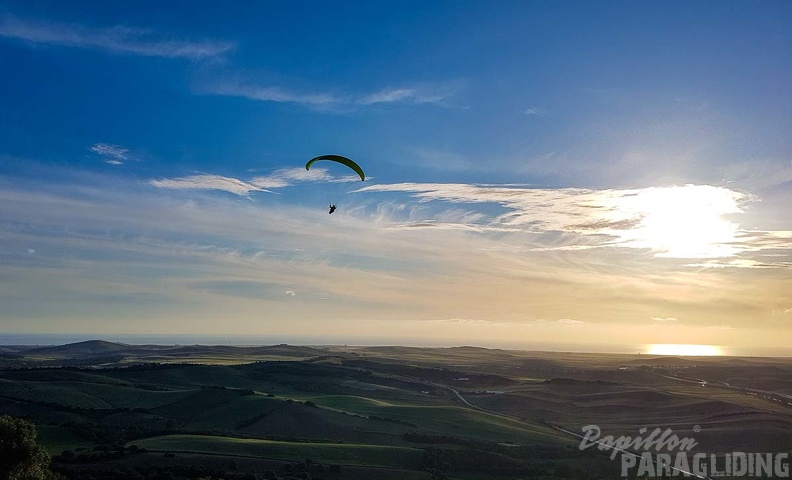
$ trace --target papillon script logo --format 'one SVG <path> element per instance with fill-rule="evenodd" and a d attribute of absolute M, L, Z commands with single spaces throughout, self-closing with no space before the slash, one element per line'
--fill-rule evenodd
<path fill-rule="evenodd" d="M 617 454 L 621 453 L 621 476 L 654 477 L 691 476 L 706 479 L 713 477 L 775 477 L 788 478 L 790 474 L 789 453 L 757 453 L 735 452 L 719 454 L 697 453 L 689 453 L 698 444 L 693 438 L 687 437 L 680 438 L 669 429 L 656 428 L 646 437 L 647 428 L 640 428 L 638 437 L 603 435 L 599 427 L 595 425 L 584 426 L 579 449 L 584 450 L 594 446 L 603 451 L 609 451 L 611 459 L 615 459 Z"/>
<path fill-rule="evenodd" d="M 691 451 L 698 444 L 694 439 L 687 437 L 681 439 L 669 428 L 664 431 L 656 427 L 647 437 L 639 436 L 634 437 L 622 436 L 615 438 L 611 435 L 602 437 L 600 428 L 596 425 L 588 425 L 583 427 L 584 435 L 579 446 L 580 451 L 596 445 L 601 450 L 611 450 L 611 460 L 620 452 L 629 454 L 629 450 L 638 451 L 643 450 L 648 452 L 653 449 L 657 452 L 665 451 L 672 452 L 676 450 L 683 452 Z M 641 435 L 645 434 L 648 429 L 644 427 L 638 430 Z"/>

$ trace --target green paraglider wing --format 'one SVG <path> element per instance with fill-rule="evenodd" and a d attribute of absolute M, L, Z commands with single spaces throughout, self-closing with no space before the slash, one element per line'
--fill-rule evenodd
<path fill-rule="evenodd" d="M 340 163 L 350 168 L 357 173 L 360 177 L 363 182 L 365 179 L 365 174 L 361 167 L 357 163 L 350 159 L 339 155 L 322 155 L 314 158 L 308 161 L 305 166 L 306 170 L 310 170 L 310 168 L 314 162 L 322 160 L 334 161 L 335 162 Z"/>

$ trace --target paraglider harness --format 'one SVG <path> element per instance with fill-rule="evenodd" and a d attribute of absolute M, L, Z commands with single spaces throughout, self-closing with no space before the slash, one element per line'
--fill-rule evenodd
<path fill-rule="evenodd" d="M 336 205 L 332 204 L 331 203 L 329 210 L 329 214 L 332 214 L 336 209 L 337 208 Z"/>

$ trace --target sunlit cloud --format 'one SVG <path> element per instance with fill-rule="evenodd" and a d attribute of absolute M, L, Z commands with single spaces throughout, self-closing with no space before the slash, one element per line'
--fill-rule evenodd
<path fill-rule="evenodd" d="M 403 183 L 370 185 L 354 191 L 360 193 L 376 192 L 407 193 L 417 201 L 408 208 L 403 204 L 380 203 L 381 214 L 391 219 L 380 227 L 386 230 L 423 230 L 471 232 L 484 235 L 507 234 L 526 234 L 534 237 L 525 247 L 537 252 L 578 252 L 600 248 L 623 248 L 649 252 L 656 258 L 701 260 L 685 264 L 690 268 L 785 268 L 788 264 L 789 232 L 745 231 L 732 218 L 743 213 L 744 204 L 756 201 L 755 196 L 721 187 L 688 185 L 680 187 L 660 187 L 618 190 L 566 189 L 543 189 L 508 185 L 428 184 Z M 154 187 L 174 189 L 219 190 L 243 196 L 256 192 L 268 192 L 307 182 L 355 182 L 356 176 L 335 176 L 320 167 L 307 171 L 301 168 L 288 168 L 245 180 L 215 175 L 202 175 L 149 181 Z M 473 205 L 494 204 L 500 207 L 500 211 L 487 208 L 488 213 Z M 408 221 L 398 221 L 406 215 Z"/>
<path fill-rule="evenodd" d="M 125 26 L 101 27 L 91 27 L 80 25 L 21 19 L 9 14 L 0 15 L 0 37 L 4 37 L 33 43 L 100 50 L 114 53 L 154 57 L 200 59 L 220 57 L 235 47 L 231 42 L 209 41 L 189 41 L 172 38 L 162 33 L 142 28 Z"/>
<path fill-rule="evenodd" d="M 658 322 L 677 322 L 678 320 L 677 318 L 673 317 L 664 317 L 666 318 L 660 317 L 651 317 L 651 320 Z"/>
<path fill-rule="evenodd" d="M 495 322 L 490 321 L 486 320 L 477 319 L 461 318 L 449 318 L 445 319 L 439 319 L 429 320 L 425 323 L 432 323 L 444 325 L 463 325 L 470 326 L 487 327 L 491 327 Z"/>
<path fill-rule="evenodd" d="M 736 259 L 722 260 L 723 259 L 708 260 L 705 262 L 685 264 L 689 267 L 706 269 L 710 268 L 715 269 L 736 268 L 747 269 L 774 268 L 774 264 L 764 264 L 751 259 L 741 258 Z"/>
<path fill-rule="evenodd" d="M 586 323 L 585 321 L 578 320 L 566 318 L 562 318 L 557 321 L 557 323 L 564 325 L 577 326 L 582 325 Z"/>
<path fill-rule="evenodd" d="M 491 216 L 460 223 L 481 230 L 502 231 L 505 227 L 530 232 L 552 232 L 567 233 L 577 240 L 574 244 L 540 245 L 537 249 L 567 251 L 607 247 L 627 248 L 650 251 L 655 257 L 710 259 L 690 266 L 775 267 L 785 266 L 785 254 L 775 260 L 768 258 L 761 260 L 736 258 L 739 254 L 775 250 L 788 251 L 791 247 L 788 232 L 754 232 L 742 230 L 739 223 L 730 219 L 743 213 L 743 206 L 757 200 L 756 196 L 723 187 L 695 185 L 616 190 L 568 189 L 548 189 L 493 185 L 401 183 L 365 186 L 357 192 L 407 192 L 420 203 L 443 202 L 454 204 L 496 204 L 506 210 Z M 430 218 L 408 225 L 432 227 L 436 224 Z"/>

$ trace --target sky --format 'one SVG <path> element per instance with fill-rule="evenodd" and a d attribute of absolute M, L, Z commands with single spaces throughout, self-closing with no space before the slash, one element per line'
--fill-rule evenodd
<path fill-rule="evenodd" d="M 494 347 L 640 351 L 648 344 L 719 345 L 724 353 L 792 352 L 792 91 L 792 4 L 784 1 L 596 2 L 583 1 L 189 2 L 0 2 L 0 328 L 7 334 L 83 334 L 90 338 L 122 334 L 277 336 L 348 343 L 475 345 Z M 318 162 L 307 172 L 303 166 L 311 157 L 340 153 L 358 162 L 367 174 L 363 182 L 341 164 Z"/>

